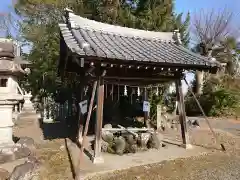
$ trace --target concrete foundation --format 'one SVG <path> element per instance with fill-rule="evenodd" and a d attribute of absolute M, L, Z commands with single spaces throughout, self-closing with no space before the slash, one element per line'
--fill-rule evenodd
<path fill-rule="evenodd" d="M 93 164 L 100 164 L 104 163 L 104 160 L 102 156 L 98 156 L 100 157 L 92 157 L 92 160 Z"/>
<path fill-rule="evenodd" d="M 190 144 L 182 144 L 182 147 L 186 149 L 193 149 L 193 146 Z"/>

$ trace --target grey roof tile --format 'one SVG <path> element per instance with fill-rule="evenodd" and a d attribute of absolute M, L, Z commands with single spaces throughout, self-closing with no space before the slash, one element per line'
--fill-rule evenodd
<path fill-rule="evenodd" d="M 92 35 L 91 37 L 92 33 L 92 32 L 82 30 L 81 28 L 80 31 L 81 33 L 85 39 L 90 45 L 95 52 L 96 54 L 96 56 L 100 57 L 104 57 L 104 58 L 106 57 L 106 53 L 102 50 L 101 46 L 99 47 L 97 43 L 95 42 L 97 42 L 96 37 L 95 39 Z"/>
<path fill-rule="evenodd" d="M 71 31 L 66 24 L 59 24 L 60 30 L 65 42 L 68 47 L 68 48 L 74 52 L 78 53 L 80 55 L 85 55 L 85 51 L 84 53 L 83 49 L 80 48 L 79 45 L 76 40 Z"/>
<path fill-rule="evenodd" d="M 120 51 L 123 55 L 125 60 L 126 59 L 133 60 L 135 59 L 133 53 L 132 55 L 132 51 L 130 51 L 128 47 L 124 46 L 123 44 L 118 41 L 120 41 L 118 36 L 113 35 L 109 35 L 110 39 L 111 37 L 112 42 L 118 46 L 118 51 Z"/>
<path fill-rule="evenodd" d="M 80 55 L 93 56 L 103 58 L 117 59 L 124 60 L 147 61 L 169 64 L 196 66 L 196 65 L 209 67 L 214 66 L 219 66 L 220 64 L 209 60 L 205 57 L 196 54 L 187 49 L 180 45 L 177 45 L 170 35 L 170 33 L 154 32 L 139 30 L 106 24 L 90 20 L 70 13 L 69 16 L 69 24 L 65 25 L 61 24 L 60 27 L 63 37 L 66 43 L 70 49 L 76 49 Z M 90 49 L 85 49 L 80 46 L 84 43 L 89 44 Z"/>

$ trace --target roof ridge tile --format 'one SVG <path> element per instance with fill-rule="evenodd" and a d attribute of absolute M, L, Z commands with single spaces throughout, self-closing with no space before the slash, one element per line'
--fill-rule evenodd
<path fill-rule="evenodd" d="M 154 39 L 159 40 L 163 40 L 175 42 L 173 38 L 174 34 L 173 32 L 164 32 L 150 31 L 138 29 L 130 28 L 117 25 L 113 25 L 92 20 L 73 14 L 75 13 L 69 12 L 69 16 L 68 21 L 73 29 L 79 29 L 79 28 L 92 31 L 96 31 L 104 33 L 108 33 L 122 36 L 127 37 L 138 38 L 136 37 L 143 38 L 152 40 Z"/>

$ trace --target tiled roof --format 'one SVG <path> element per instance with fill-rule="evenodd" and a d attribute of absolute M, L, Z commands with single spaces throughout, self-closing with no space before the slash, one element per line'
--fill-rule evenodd
<path fill-rule="evenodd" d="M 199 66 L 214 67 L 219 66 L 219 63 L 212 61 L 207 58 L 194 53 L 177 43 L 177 38 L 174 38 L 174 33 L 170 32 L 154 32 L 135 29 L 111 25 L 87 19 L 76 15 L 69 11 L 67 19 L 67 23 L 59 25 L 64 40 L 69 48 L 74 52 L 82 56 L 88 56 L 121 60 L 153 62 L 166 65 L 176 65 Z"/>

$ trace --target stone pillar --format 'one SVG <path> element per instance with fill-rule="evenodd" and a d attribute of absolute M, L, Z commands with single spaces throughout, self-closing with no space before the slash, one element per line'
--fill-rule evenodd
<path fill-rule="evenodd" d="M 27 110 L 32 110 L 33 112 L 34 109 L 32 101 L 31 103 L 31 99 L 32 97 L 31 92 L 29 93 L 24 95 L 24 101 L 25 99 L 24 105 L 24 109 Z"/>
<path fill-rule="evenodd" d="M 8 104 L 3 102 L 1 103 L 0 104 L 0 118 L 1 116 L 0 123 L 0 151 L 3 151 L 7 149 L 12 147 L 14 144 L 12 137 L 12 129 L 14 124 L 12 120 L 13 118 L 13 104 Z"/>
<path fill-rule="evenodd" d="M 161 129 L 163 124 L 161 116 L 162 111 L 161 113 L 161 105 L 157 105 L 157 130 L 160 130 Z"/>

